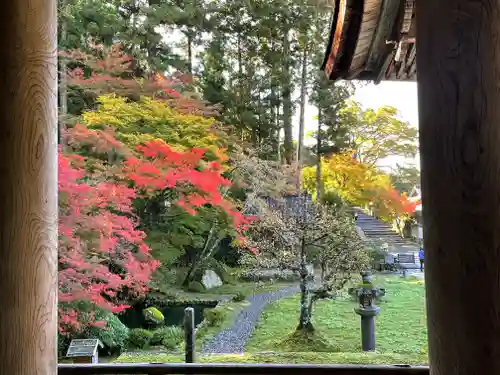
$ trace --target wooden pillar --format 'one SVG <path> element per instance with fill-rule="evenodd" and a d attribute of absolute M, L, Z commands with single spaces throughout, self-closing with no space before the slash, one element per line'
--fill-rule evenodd
<path fill-rule="evenodd" d="M 432 375 L 500 374 L 500 27 L 500 0 L 418 0 L 416 10 L 417 24 L 418 82 L 424 235 L 430 361 Z"/>
<path fill-rule="evenodd" d="M 57 140 L 56 0 L 19 0 L 3 2 L 0 12 L 0 374 L 11 375 L 55 375 L 57 370 Z"/>

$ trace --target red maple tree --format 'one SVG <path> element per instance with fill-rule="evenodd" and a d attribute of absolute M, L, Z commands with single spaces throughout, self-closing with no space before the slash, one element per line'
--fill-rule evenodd
<path fill-rule="evenodd" d="M 131 209 L 136 192 L 124 184 L 113 181 L 97 181 L 89 177 L 87 172 L 84 168 L 85 158 L 76 154 L 66 155 L 59 153 L 59 194 L 60 198 L 59 221 L 59 300 L 60 332 L 64 334 L 80 331 L 90 324 L 102 324 L 93 320 L 92 306 L 114 312 L 121 312 L 129 306 L 125 302 L 132 297 L 143 295 L 147 290 L 147 284 L 153 271 L 157 268 L 158 262 L 151 257 L 149 247 L 144 243 L 145 233 L 137 229 L 137 220 Z M 82 304 L 90 307 L 82 310 Z"/>
<path fill-rule="evenodd" d="M 112 93 L 121 96 L 137 99 L 141 96 L 146 96 L 167 101 L 171 107 L 182 113 L 209 116 L 216 116 L 217 108 L 202 100 L 192 93 L 184 95 L 180 92 L 188 84 L 192 83 L 192 77 L 178 72 L 168 77 L 159 72 L 137 72 L 134 68 L 134 62 L 132 58 L 123 52 L 120 45 L 116 44 L 108 48 L 100 45 L 94 46 L 92 54 L 80 50 L 64 51 L 59 51 L 59 57 L 65 60 L 70 68 L 67 72 L 67 79 L 69 84 L 81 87 L 97 95 Z"/>
<path fill-rule="evenodd" d="M 243 215 L 231 201 L 225 198 L 222 191 L 231 185 L 231 181 L 222 176 L 223 169 L 221 164 L 216 161 L 206 163 L 203 159 L 206 151 L 196 148 L 186 152 L 179 152 L 174 150 L 162 140 L 153 140 L 137 147 L 140 157 L 128 158 L 125 163 L 125 177 L 134 182 L 135 186 L 146 194 L 150 194 L 167 189 L 175 189 L 178 193 L 177 204 L 191 214 L 196 214 L 197 208 L 207 205 L 219 208 L 230 216 L 233 226 L 240 237 L 253 217 Z"/>
<path fill-rule="evenodd" d="M 387 221 L 395 221 L 397 227 L 401 234 L 406 221 L 410 219 L 415 212 L 418 202 L 410 200 L 405 193 L 400 194 L 394 187 L 391 186 L 379 189 L 374 194 L 374 198 L 372 201 L 373 207 L 377 215 L 378 216 Z"/>
<path fill-rule="evenodd" d="M 228 215 L 233 226 L 240 239 L 253 218 L 244 216 L 231 201 L 225 198 L 223 191 L 232 183 L 222 176 L 223 169 L 220 163 L 203 161 L 204 151 L 199 149 L 183 152 L 176 151 L 160 140 L 151 141 L 139 146 L 136 152 L 129 150 L 115 138 L 111 130 L 91 130 L 81 124 L 65 133 L 70 150 L 59 154 L 59 193 L 60 197 L 59 222 L 59 299 L 60 333 L 65 334 L 78 333 L 90 325 L 103 326 L 103 322 L 95 321 L 93 310 L 98 308 L 118 313 L 127 308 L 130 301 L 145 294 L 150 276 L 160 263 L 150 256 L 150 249 L 144 242 L 146 234 L 138 229 L 139 221 L 132 209 L 134 199 L 147 197 L 168 190 L 176 191 L 177 199 L 176 203 L 190 214 L 196 214 L 198 208 L 208 205 L 219 208 Z M 110 152 L 117 152 L 126 159 L 122 162 L 109 158 Z"/>

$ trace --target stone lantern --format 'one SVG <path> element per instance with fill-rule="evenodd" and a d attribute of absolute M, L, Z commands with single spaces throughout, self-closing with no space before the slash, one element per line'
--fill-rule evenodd
<path fill-rule="evenodd" d="M 357 291 L 359 306 L 353 310 L 361 317 L 361 325 L 362 347 L 363 351 L 374 351 L 376 346 L 375 333 L 375 316 L 379 313 L 380 309 L 379 307 L 375 305 L 376 291 L 371 287 L 361 287 Z M 368 275 L 363 275 L 363 282 L 371 286 L 371 273 Z"/>
<path fill-rule="evenodd" d="M 362 279 L 362 285 L 356 288 L 352 287 L 353 288 L 348 288 L 348 294 L 359 299 L 360 294 L 367 290 L 371 291 L 375 300 L 385 296 L 386 291 L 385 288 L 380 288 L 373 285 L 373 277 L 371 271 L 364 271 L 360 272 Z"/>

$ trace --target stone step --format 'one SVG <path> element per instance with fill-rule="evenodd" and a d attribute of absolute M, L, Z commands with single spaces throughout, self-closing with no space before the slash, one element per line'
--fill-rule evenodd
<path fill-rule="evenodd" d="M 396 232 L 388 230 L 376 229 L 369 229 L 361 228 L 365 233 L 378 234 L 384 234 L 393 235 L 397 235 Z"/>
<path fill-rule="evenodd" d="M 382 224 L 383 225 L 388 225 L 388 224 L 379 220 L 371 218 L 359 218 L 358 216 L 357 222 L 370 223 Z"/>
<path fill-rule="evenodd" d="M 369 227 L 361 225 L 358 225 L 362 230 L 367 231 L 374 231 L 385 232 L 396 233 L 392 228 L 382 227 Z"/>
<path fill-rule="evenodd" d="M 409 242 L 404 240 L 395 238 L 387 237 L 366 236 L 366 238 L 367 238 L 371 240 L 378 240 L 382 242 L 389 242 L 401 244 L 409 244 Z"/>
<path fill-rule="evenodd" d="M 404 239 L 391 233 L 384 234 L 382 233 L 370 233 L 364 232 L 365 236 L 371 238 L 383 238 L 397 240 L 404 240 Z"/>
<path fill-rule="evenodd" d="M 385 224 L 387 224 L 387 222 L 384 222 L 379 219 L 378 219 L 371 217 L 359 217 L 359 215 L 357 221 L 366 222 L 375 222 Z"/>
<path fill-rule="evenodd" d="M 387 231 L 394 232 L 394 231 L 391 227 L 377 226 L 357 225 L 362 229 L 365 230 L 372 230 Z"/>
<path fill-rule="evenodd" d="M 391 225 L 380 220 L 372 216 L 367 215 L 363 212 L 357 210 L 358 214 L 356 224 L 361 230 L 368 241 L 374 241 L 388 244 L 391 253 L 397 254 L 398 253 L 407 253 L 412 252 L 415 248 L 416 244 L 408 240 L 403 238 L 395 231 Z"/>

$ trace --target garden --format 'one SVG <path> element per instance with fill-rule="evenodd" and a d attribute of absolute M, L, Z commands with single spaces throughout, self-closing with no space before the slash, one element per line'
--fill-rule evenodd
<path fill-rule="evenodd" d="M 216 44 L 205 52 L 203 78 L 179 68 L 173 74 L 149 59 L 153 51 L 110 42 L 125 37 L 123 24 L 113 38 L 69 41 L 60 49 L 61 83 L 59 89 L 66 106 L 61 106 L 59 147 L 59 355 L 62 362 L 73 339 L 100 339 L 100 361 L 180 360 L 184 350 L 184 332 L 182 327 L 185 307 L 193 307 L 199 361 L 228 359 L 237 357 L 243 361 L 291 361 L 289 353 L 301 353 L 293 361 L 313 362 L 321 359 L 317 352 L 327 353 L 327 360 L 342 363 L 352 361 L 420 362 L 425 344 L 392 345 L 382 338 L 396 337 L 396 310 L 408 304 L 423 304 L 423 287 L 388 278 L 377 279 L 391 291 L 380 301 L 380 353 L 362 354 L 357 346 L 359 319 L 352 311 L 355 304 L 344 292 L 356 281 L 360 271 L 368 269 L 371 263 L 371 247 L 357 233 L 353 210 L 369 206 L 387 223 L 410 218 L 416 203 L 408 201 L 400 176 L 376 168 L 376 161 L 390 154 L 404 156 L 416 153 L 416 131 L 397 117 L 397 109 L 389 107 L 366 109 L 349 100 L 355 89 L 350 83 L 327 88 L 320 77 L 314 77 L 319 96 L 311 100 L 329 114 L 333 110 L 328 103 L 334 97 L 338 99 L 338 123 L 319 120 L 316 135 L 320 148 L 304 147 L 307 152 L 295 160 L 297 145 L 288 137 L 280 138 L 279 129 L 291 129 L 287 119 L 275 115 L 285 110 L 291 116 L 293 103 L 245 99 L 255 105 L 244 109 L 241 100 L 244 91 L 222 83 L 213 75 L 219 69 Z M 85 29 L 78 5 L 63 14 Z M 275 93 L 275 87 L 262 87 L 262 92 Z M 392 314 L 395 326 L 383 320 Z"/>
<path fill-rule="evenodd" d="M 316 304 L 313 320 L 314 332 L 302 332 L 296 330 L 300 307 L 299 294 L 293 294 L 268 305 L 261 316 L 251 336 L 242 353 L 219 354 L 199 353 L 197 359 L 201 362 L 285 363 L 403 364 L 416 364 L 420 365 L 428 363 L 427 352 L 427 338 L 424 287 L 423 282 L 412 277 L 402 278 L 398 276 L 379 275 L 375 279 L 375 285 L 386 288 L 387 294 L 376 303 L 382 309 L 376 318 L 376 352 L 363 352 L 361 348 L 360 317 L 353 312 L 357 302 L 347 292 L 332 300 L 322 300 Z M 184 355 L 162 352 L 135 351 L 123 354 L 115 361 L 122 362 L 184 362 Z M 218 329 L 227 328 L 234 320 L 239 310 L 226 310 L 225 320 Z"/>

